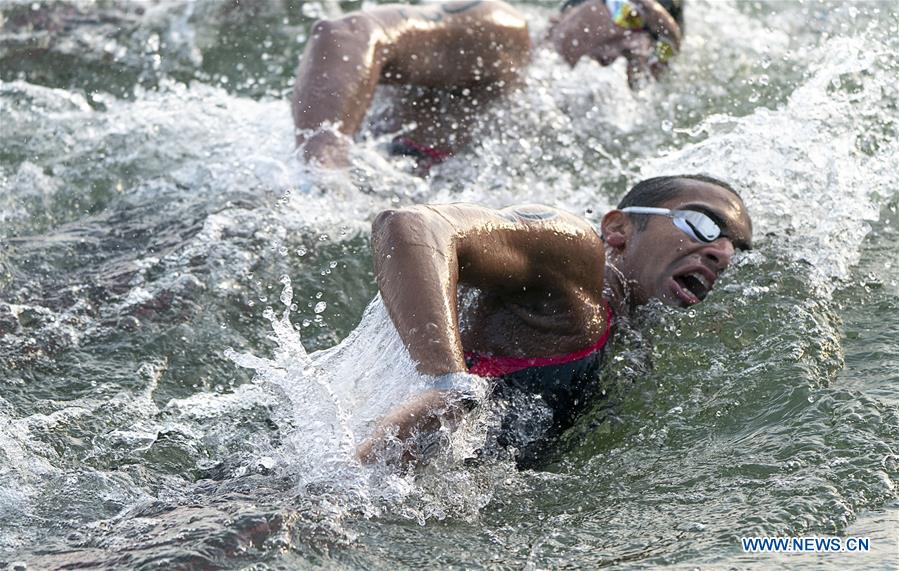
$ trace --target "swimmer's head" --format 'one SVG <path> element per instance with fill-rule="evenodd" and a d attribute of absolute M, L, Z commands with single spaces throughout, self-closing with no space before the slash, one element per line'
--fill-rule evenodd
<path fill-rule="evenodd" d="M 684 15 L 683 10 L 684 0 L 656 0 L 657 3 L 669 13 L 679 26 L 683 35 L 684 29 Z M 564 12 L 590 0 L 567 0 L 561 5 L 560 12 Z M 612 5 L 622 5 L 627 3 L 620 0 L 605 0 L 604 2 L 609 9 L 612 10 Z"/>
<path fill-rule="evenodd" d="M 682 35 L 681 27 L 683 20 L 683 0 L 640 0 L 639 4 L 633 0 L 568 0 L 562 7 L 562 11 L 550 27 L 548 36 L 556 49 L 572 67 L 583 57 L 589 57 L 606 67 L 622 56 L 628 61 L 628 75 L 632 88 L 641 85 L 650 74 L 657 77 L 663 73 L 669 60 L 678 52 Z"/>
<path fill-rule="evenodd" d="M 615 268 L 625 283 L 630 302 L 638 306 L 656 298 L 667 304 L 685 307 L 702 301 L 711 290 L 720 273 L 729 266 L 735 251 L 751 248 L 752 223 L 742 199 L 730 185 L 717 179 L 701 175 L 679 175 L 653 178 L 637 184 L 623 198 L 616 209 L 606 214 L 602 222 L 602 235 L 607 247 L 607 263 Z"/>

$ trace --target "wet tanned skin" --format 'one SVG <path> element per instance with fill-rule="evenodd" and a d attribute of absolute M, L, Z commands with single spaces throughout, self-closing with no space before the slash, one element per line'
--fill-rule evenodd
<path fill-rule="evenodd" d="M 421 121 L 422 144 L 435 144 L 447 138 L 446 127 L 433 117 L 436 111 L 446 111 L 445 102 L 434 105 L 434 98 L 444 95 L 426 92 L 435 89 L 468 90 L 467 104 L 476 99 L 479 106 L 511 89 L 518 80 L 518 71 L 529 59 L 530 41 L 525 20 L 504 2 L 460 2 L 440 5 L 414 6 L 387 5 L 349 15 L 339 20 L 317 22 L 298 71 L 292 103 L 295 126 L 299 131 L 316 130 L 328 121 L 339 121 L 342 134 L 353 135 L 358 131 L 379 83 L 420 87 L 426 90 L 425 95 L 400 107 L 394 122 Z M 305 144 L 305 158 L 317 158 L 326 164 L 345 163 L 345 144 L 328 133 L 315 135 L 307 141 L 306 134 L 298 132 L 297 145 Z M 449 124 L 454 116 L 463 117 L 459 110 L 450 110 L 450 117 L 442 121 Z"/>
<path fill-rule="evenodd" d="M 508 355 L 542 356 L 579 349 L 596 340 L 605 326 L 602 305 L 604 254 L 600 238 L 586 220 L 543 206 L 518 207 L 497 211 L 473 205 L 458 205 L 420 206 L 381 213 L 373 224 L 372 242 L 379 288 L 391 318 L 422 373 L 435 375 L 466 370 L 463 355 L 463 341 L 459 332 L 456 295 L 458 283 L 484 291 L 470 319 L 465 349 Z"/>
<path fill-rule="evenodd" d="M 463 350 L 491 351 L 506 355 L 528 354 L 532 356 L 578 349 L 597 338 L 606 327 L 602 301 L 604 255 L 601 240 L 588 222 L 563 212 L 541 206 L 517 207 L 497 211 L 473 205 L 456 204 L 436 206 L 419 206 L 383 212 L 373 222 L 372 241 L 376 274 L 383 301 L 399 334 L 422 373 L 433 375 L 466 371 Z M 357 450 L 358 459 L 371 462 L 390 434 L 403 441 L 419 431 L 435 430 L 442 421 L 457 419 L 462 411 L 449 393 L 431 389 L 392 409 Z M 470 285 L 487 293 L 480 299 L 478 315 L 469 316 L 472 325 L 464 343 L 458 327 L 457 285 Z M 412 460 L 407 451 L 404 460 Z"/>

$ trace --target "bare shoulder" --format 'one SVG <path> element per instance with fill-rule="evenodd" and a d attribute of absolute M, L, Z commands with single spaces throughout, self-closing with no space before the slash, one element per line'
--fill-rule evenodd
<path fill-rule="evenodd" d="M 462 18 L 470 21 L 472 18 L 480 20 L 496 20 L 507 26 L 522 27 L 527 25 L 526 19 L 520 12 L 506 2 L 495 0 L 459 0 L 439 3 L 428 3 L 415 5 L 401 4 L 387 4 L 364 10 L 365 12 L 379 19 L 385 19 L 393 23 L 396 19 L 409 20 L 418 19 L 433 22 L 442 22 Z"/>
<path fill-rule="evenodd" d="M 582 217 L 560 209 L 540 204 L 524 204 L 495 209 L 480 205 L 467 203 L 450 203 L 407 206 L 399 209 L 384 211 L 377 216 L 373 226 L 380 226 L 389 220 L 422 226 L 445 226 L 458 235 L 477 236 L 480 241 L 493 230 L 526 247 L 532 240 L 539 240 L 546 245 L 567 242 L 566 250 L 572 247 L 574 242 L 590 252 L 600 248 L 601 240 L 591 223 Z"/>
<path fill-rule="evenodd" d="M 420 5 L 416 8 L 422 13 L 441 14 L 446 17 L 462 16 L 480 18 L 491 18 L 502 17 L 505 23 L 511 25 L 522 25 L 527 23 L 522 14 L 508 3 L 498 0 L 456 0 L 446 2 Z"/>
<path fill-rule="evenodd" d="M 460 0 L 452 2 L 445 2 L 440 5 L 441 10 L 447 14 L 470 14 L 482 17 L 496 18 L 501 16 L 503 23 L 508 25 L 517 26 L 526 25 L 526 20 L 522 14 L 512 6 L 505 2 L 497 0 Z"/>
<path fill-rule="evenodd" d="M 584 233 L 588 235 L 597 235 L 591 223 L 585 219 L 572 213 L 549 206 L 538 204 L 523 204 L 506 207 L 498 211 L 503 218 L 511 222 L 520 224 L 543 225 L 552 225 L 559 229 L 564 229 L 570 232 L 579 233 Z"/>

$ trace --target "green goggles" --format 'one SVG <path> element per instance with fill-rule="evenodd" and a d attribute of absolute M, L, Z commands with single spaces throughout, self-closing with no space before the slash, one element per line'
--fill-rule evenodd
<path fill-rule="evenodd" d="M 659 38 L 656 42 L 653 58 L 657 63 L 666 64 L 675 56 L 675 50 L 672 43 L 663 38 Z"/>
<path fill-rule="evenodd" d="M 615 25 L 623 29 L 630 30 L 643 30 L 646 26 L 642 14 L 634 7 L 626 1 L 618 0 L 606 0 L 606 5 L 610 12 Z"/>
<path fill-rule="evenodd" d="M 674 225 L 693 240 L 698 242 L 709 243 L 713 242 L 723 235 L 723 230 L 712 218 L 701 212 L 689 210 L 675 210 L 651 207 L 626 207 L 620 211 L 631 214 L 660 215 L 671 217 Z"/>

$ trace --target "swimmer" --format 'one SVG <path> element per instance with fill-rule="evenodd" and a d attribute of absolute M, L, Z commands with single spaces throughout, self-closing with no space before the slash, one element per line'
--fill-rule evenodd
<path fill-rule="evenodd" d="M 442 161 L 469 143 L 469 134 L 478 112 L 519 86 L 533 49 L 525 17 L 503 1 L 465 1 L 436 4 L 382 6 L 315 23 L 300 62 L 291 101 L 297 144 L 304 158 L 333 169 L 346 166 L 349 142 L 360 129 L 378 85 L 404 86 L 405 91 L 390 102 L 389 110 L 375 121 L 379 133 L 404 133 L 392 142 L 391 154 L 414 156 L 424 168 Z M 670 58 L 680 51 L 683 0 L 567 0 L 549 26 L 544 43 L 559 54 L 572 68 L 583 58 L 590 58 L 605 66 L 622 57 L 626 58 L 629 82 L 633 89 L 664 72 Z"/>
<path fill-rule="evenodd" d="M 406 442 L 415 435 L 435 431 L 444 420 L 451 423 L 466 411 L 466 396 L 479 377 L 489 379 L 495 396 L 507 399 L 516 392 L 539 395 L 552 412 L 551 436 L 567 429 L 589 401 L 617 318 L 654 299 L 675 307 L 690 307 L 704 300 L 737 251 L 751 248 L 752 223 L 740 196 L 725 182 L 701 175 L 655 177 L 636 184 L 614 209 L 604 215 L 599 230 L 578 216 L 544 206 L 520 206 L 494 210 L 469 204 L 421 205 L 381 212 L 372 223 L 372 243 L 377 280 L 383 301 L 398 332 L 420 372 L 433 378 L 432 388 L 390 411 L 356 452 L 361 461 L 369 461 L 389 442 Z M 474 293 L 474 302 L 460 305 L 457 294 L 467 289 Z"/>

